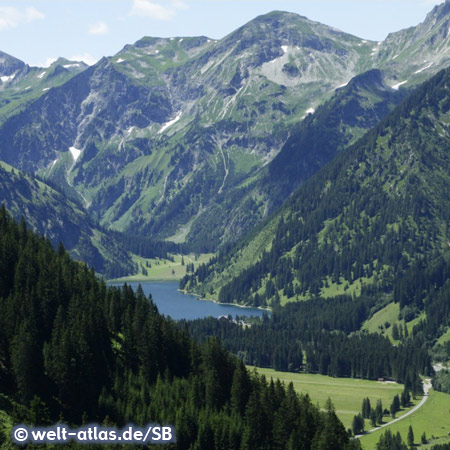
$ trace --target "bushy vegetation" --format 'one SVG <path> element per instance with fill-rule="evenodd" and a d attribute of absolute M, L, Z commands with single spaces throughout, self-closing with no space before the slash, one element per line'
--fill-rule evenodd
<path fill-rule="evenodd" d="M 446 370 L 442 370 L 438 372 L 437 372 L 432 382 L 433 388 L 434 389 L 438 391 L 450 394 L 450 371 Z"/>

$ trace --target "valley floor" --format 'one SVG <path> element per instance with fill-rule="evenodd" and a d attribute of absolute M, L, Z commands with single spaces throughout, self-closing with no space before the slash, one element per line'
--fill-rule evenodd
<path fill-rule="evenodd" d="M 175 281 L 179 280 L 185 276 L 187 272 L 187 264 L 193 264 L 195 271 L 200 264 L 206 263 L 212 258 L 213 254 L 203 254 L 197 255 L 192 254 L 188 255 L 172 255 L 174 261 L 161 258 L 144 258 L 133 254 L 133 262 L 137 264 L 139 270 L 136 274 L 111 280 L 108 281 L 119 282 L 137 282 L 160 281 Z"/>
<path fill-rule="evenodd" d="M 295 388 L 299 393 L 308 394 L 314 404 L 318 403 L 323 408 L 327 399 L 330 397 L 336 409 L 336 413 L 343 423 L 346 429 L 351 428 L 353 417 L 361 412 L 362 402 L 364 398 L 368 397 L 372 405 L 376 405 L 377 399 L 382 399 L 383 408 L 388 408 L 394 396 L 402 393 L 403 385 L 395 383 L 346 378 L 334 378 L 321 375 L 281 372 L 270 369 L 256 368 L 258 372 L 263 374 L 268 378 L 279 379 L 285 383 L 293 382 Z M 389 428 L 395 434 L 398 430 L 406 442 L 408 427 L 412 426 L 418 448 L 427 448 L 434 444 L 439 444 L 450 442 L 450 416 L 449 412 L 450 400 L 450 395 L 434 391 L 430 389 L 428 399 L 424 402 L 422 398 L 415 399 L 411 407 L 400 411 L 397 415 L 400 420 L 392 424 L 386 423 L 383 427 L 361 436 L 362 447 L 366 450 L 374 450 L 381 435 Z M 420 446 L 421 436 L 425 431 L 429 444 Z M 373 429 L 367 419 L 365 423 L 365 430 Z M 385 416 L 384 420 L 388 422 L 391 418 Z M 420 402 L 424 403 L 416 409 Z"/>

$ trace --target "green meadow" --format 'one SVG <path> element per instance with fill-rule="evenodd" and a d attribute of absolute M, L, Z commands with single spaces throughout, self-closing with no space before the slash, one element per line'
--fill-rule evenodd
<path fill-rule="evenodd" d="M 277 378 L 287 384 L 292 381 L 297 392 L 309 395 L 313 403 L 323 408 L 328 398 L 332 400 L 338 416 L 343 423 L 346 429 L 351 428 L 353 417 L 357 414 L 361 412 L 362 402 L 365 397 L 369 397 L 372 407 L 375 407 L 378 399 L 382 399 L 383 409 L 389 408 L 393 398 L 396 394 L 400 394 L 403 390 L 403 385 L 395 383 L 373 381 L 368 380 L 345 378 L 334 378 L 322 375 L 308 374 L 300 374 L 276 371 L 272 369 L 267 369 L 257 368 L 258 372 L 265 375 L 268 380 Z M 372 428 L 370 422 L 366 420 L 365 430 Z M 397 414 L 397 418 L 408 411 L 404 410 Z M 390 416 L 383 419 L 386 421 L 390 420 Z"/>
<path fill-rule="evenodd" d="M 200 264 L 208 262 L 214 254 L 201 254 L 196 256 L 193 254 L 188 255 L 171 255 L 175 261 L 161 258 L 144 258 L 133 254 L 133 262 L 137 264 L 138 268 L 138 272 L 133 275 L 116 279 L 110 281 L 129 282 L 163 281 L 176 281 L 181 279 L 186 273 L 187 263 L 193 263 L 196 270 Z"/>
<path fill-rule="evenodd" d="M 406 417 L 402 420 L 385 428 L 366 435 L 361 438 L 362 447 L 366 450 L 376 450 L 376 444 L 381 436 L 388 428 L 394 433 L 400 432 L 403 439 L 406 442 L 407 435 L 409 426 L 412 426 L 415 438 L 414 443 L 417 448 L 429 448 L 433 445 L 446 443 L 450 442 L 450 395 L 430 390 L 429 398 L 422 407 L 412 414 Z M 427 445 L 421 445 L 421 436 L 425 432 L 427 440 Z"/>

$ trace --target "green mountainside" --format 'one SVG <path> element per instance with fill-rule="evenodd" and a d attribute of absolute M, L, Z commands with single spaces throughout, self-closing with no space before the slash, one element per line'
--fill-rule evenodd
<path fill-rule="evenodd" d="M 184 280 L 184 287 L 204 295 L 212 295 L 222 301 L 262 305 L 313 297 L 318 295 L 359 294 L 362 286 L 373 285 L 388 291 L 392 290 L 393 284 L 419 257 L 431 257 L 448 248 L 450 239 L 448 227 L 449 220 L 450 156 L 447 150 L 449 145 L 450 101 L 449 93 L 450 70 L 444 70 L 422 86 L 377 126 L 351 147 L 338 155 L 333 161 L 297 190 L 283 208 L 266 224 L 229 252 L 222 252 L 210 265 L 200 268 L 195 276 Z"/>
<path fill-rule="evenodd" d="M 72 256 L 87 263 L 97 271 L 110 276 L 116 276 L 120 274 L 128 274 L 134 270 L 133 263 L 127 252 L 121 244 L 92 220 L 82 206 L 75 201 L 69 199 L 49 185 L 0 161 L 0 194 L 1 204 L 6 207 L 17 220 L 22 217 L 32 228 L 48 238 L 56 248 L 60 241 L 70 252 Z"/>
<path fill-rule="evenodd" d="M 47 87 L 30 84 L 39 97 L 6 114 L 0 126 L 0 159 L 16 167 L 49 179 L 70 195 L 76 195 L 94 218 L 107 228 L 188 243 L 197 250 L 214 250 L 223 243 L 232 242 L 266 218 L 304 181 L 342 149 L 385 116 L 409 89 L 438 71 L 448 61 L 447 36 L 442 31 L 449 18 L 447 2 L 433 10 L 420 26 L 393 34 L 383 43 L 369 42 L 291 13 L 276 11 L 257 18 L 219 41 L 204 37 L 144 38 L 77 74 L 58 87 L 43 92 Z M 333 139 L 324 147 L 310 144 L 330 124 L 333 130 Z M 298 156 L 288 150 L 306 126 L 308 130 Z M 420 49 L 420 57 L 434 62 L 419 67 L 415 55 Z M 327 123 L 319 106 L 328 100 Z M 33 77 L 37 83 L 42 73 L 35 71 Z M 366 73 L 361 80 L 351 81 L 355 76 Z M 347 104 L 340 96 L 350 95 Z M 57 62 L 55 69 L 68 66 Z M 44 72 L 42 83 L 51 76 Z"/>

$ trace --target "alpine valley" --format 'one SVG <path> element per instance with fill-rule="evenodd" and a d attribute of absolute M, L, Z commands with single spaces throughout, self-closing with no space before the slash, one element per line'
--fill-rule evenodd
<path fill-rule="evenodd" d="M 76 62 L 57 61 L 48 69 L 31 68 L 4 54 L 1 67 L 0 159 L 16 168 L 41 177 L 81 202 L 90 215 L 105 228 L 189 244 L 197 251 L 215 251 L 220 245 L 237 239 L 271 214 L 304 181 L 386 115 L 413 88 L 448 64 L 450 39 L 448 32 L 450 4 L 446 3 L 434 9 L 421 25 L 388 36 L 384 42 L 368 42 L 291 13 L 275 12 L 257 18 L 219 41 L 204 37 L 163 39 L 146 37 L 88 68 Z M 323 127 L 331 132 L 324 136 Z"/>
<path fill-rule="evenodd" d="M 91 66 L 60 58 L 47 68 L 32 67 L 0 51 L 0 435 L 0 448 L 9 448 L 13 423 L 50 424 L 60 420 L 75 425 L 97 422 L 107 425 L 170 423 L 177 429 L 177 442 L 168 448 L 192 450 L 236 449 L 381 450 L 416 448 L 449 449 L 450 341 L 450 0 L 444 1 L 417 26 L 390 34 L 381 42 L 367 41 L 292 13 L 276 11 L 260 16 L 220 40 L 203 37 L 145 37 Z M 161 315 L 141 288 L 107 286 L 103 279 L 147 273 L 151 258 L 183 259 L 201 253 L 204 260 L 188 263 L 179 288 L 219 302 L 272 309 L 264 318 L 212 318 L 176 322 Z M 288 386 L 257 373 L 267 373 L 291 381 Z M 326 398 L 317 399 L 322 384 L 327 384 Z M 387 427 L 363 436 L 364 429 Z M 311 383 L 311 396 L 302 392 Z M 245 365 L 258 366 L 252 373 Z"/>

